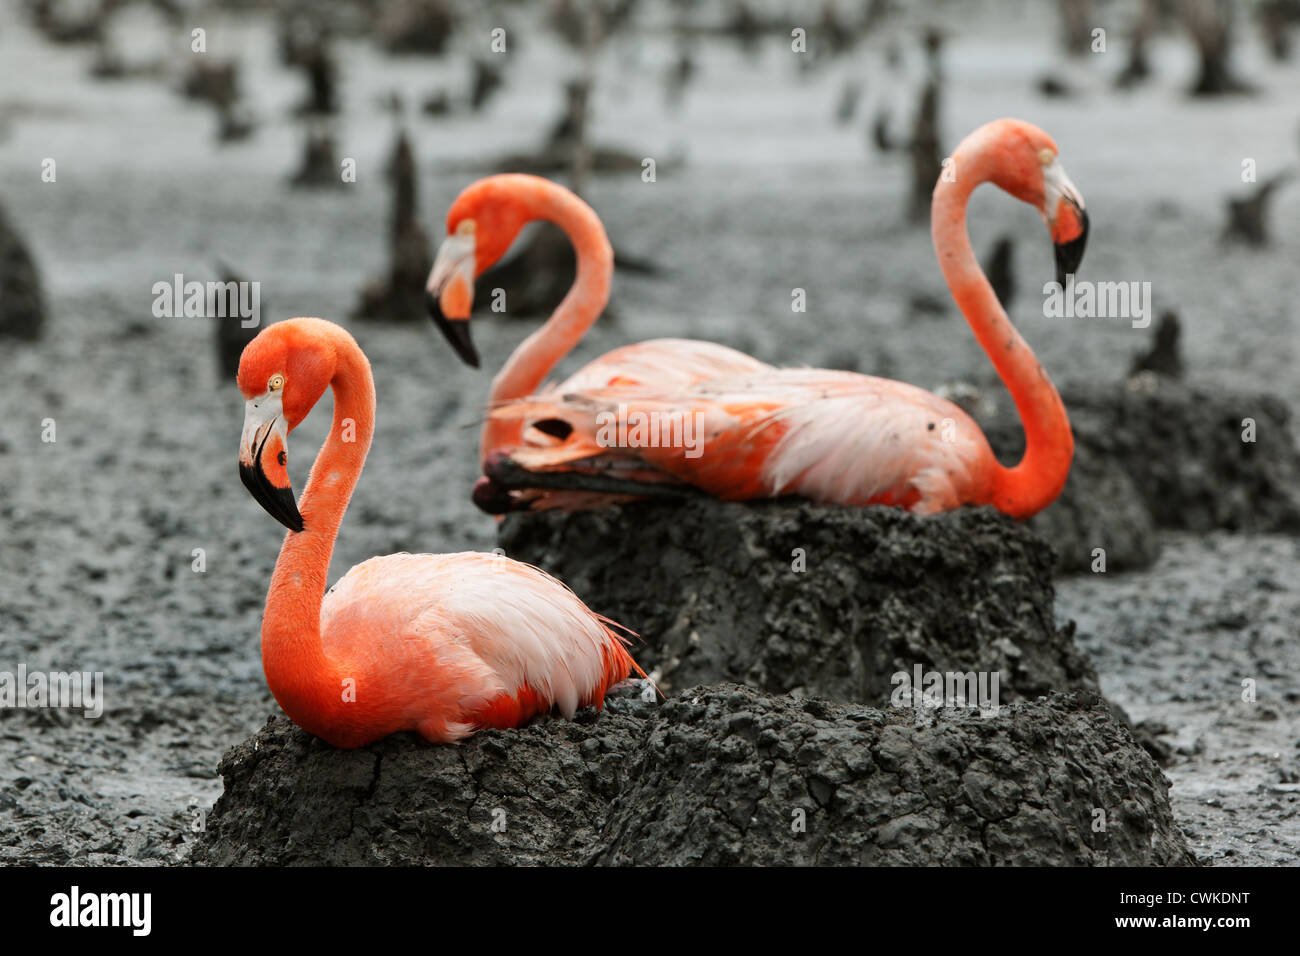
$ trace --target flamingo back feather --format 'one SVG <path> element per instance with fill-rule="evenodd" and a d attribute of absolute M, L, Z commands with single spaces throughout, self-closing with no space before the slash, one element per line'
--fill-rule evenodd
<path fill-rule="evenodd" d="M 568 718 L 582 705 L 601 706 L 606 691 L 634 671 L 644 676 L 626 650 L 624 639 L 559 581 L 535 567 L 499 555 L 465 552 L 443 555 L 400 553 L 371 559 L 355 567 L 329 591 L 322 606 L 322 641 L 325 653 L 355 675 L 356 706 L 353 719 L 367 726 L 394 725 L 394 729 L 417 729 L 429 739 L 451 742 L 484 727 L 513 727 L 554 706 Z M 383 687 L 374 700 L 367 694 L 368 687 Z"/>
<path fill-rule="evenodd" d="M 669 389 L 611 388 L 523 400 L 497 408 L 491 415 L 522 421 L 563 420 L 572 430 L 563 440 L 525 427 L 522 446 L 509 453 L 524 468 L 548 470 L 618 464 L 624 471 L 649 465 L 730 501 L 794 494 L 822 502 L 852 505 L 889 504 L 924 513 L 983 502 L 986 473 L 996 462 L 980 429 L 961 408 L 913 385 L 847 372 L 792 367 L 701 381 L 673 395 Z M 600 434 L 601 422 L 618 415 L 696 416 L 703 445 L 699 457 L 688 456 L 682 447 L 609 447 Z"/>

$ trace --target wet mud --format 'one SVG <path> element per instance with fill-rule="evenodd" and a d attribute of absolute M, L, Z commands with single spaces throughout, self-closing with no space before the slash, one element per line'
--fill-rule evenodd
<path fill-rule="evenodd" d="M 494 864 L 702 865 L 859 864 L 900 865 L 1187 865 L 1195 862 L 1171 814 L 1164 775 L 1095 694 L 1059 695 L 1002 708 L 996 717 L 963 710 L 887 712 L 812 698 L 777 697 L 733 684 L 690 688 L 660 705 L 615 699 L 603 714 L 584 710 L 574 722 L 546 718 L 522 729 L 484 732 L 457 747 L 435 747 L 403 734 L 355 752 L 333 751 L 280 717 L 222 759 L 225 791 L 213 810 L 196 862 L 249 865 Z"/>
<path fill-rule="evenodd" d="M 40 277 L 30 251 L 19 233 L 11 223 L 3 207 L 0 207 L 0 343 L 7 339 L 34 340 L 40 338 L 45 320 L 45 306 Z"/>
<path fill-rule="evenodd" d="M 1072 628 L 1054 623 L 1051 549 L 1032 532 L 990 509 L 970 509 L 924 518 L 895 509 L 821 506 L 794 500 L 730 503 L 702 499 L 681 503 L 643 503 L 585 513 L 511 514 L 503 523 L 499 543 L 509 556 L 540 566 L 566 581 L 595 610 L 627 625 L 641 636 L 632 651 L 667 692 L 702 682 L 736 681 L 773 693 L 795 693 L 887 707 L 894 689 L 893 674 L 915 670 L 998 672 L 1003 702 L 1035 697 L 1053 690 L 1097 689 L 1096 674 L 1072 641 Z"/>
<path fill-rule="evenodd" d="M 302 150 L 301 77 L 276 63 L 274 22 L 240 16 L 227 22 L 258 131 L 225 149 L 215 142 L 212 111 L 151 80 L 98 86 L 76 50 L 46 46 L 11 5 L 0 5 L 0 54 L 11 68 L 0 123 L 5 212 L 40 276 L 43 340 L 0 342 L 0 670 L 33 667 L 104 672 L 105 713 L 95 721 L 57 710 L 0 710 L 0 862 L 160 865 L 329 855 L 330 842 L 304 847 L 313 821 L 292 822 L 349 772 L 352 790 L 326 809 L 331 834 L 361 861 L 363 835 L 383 860 L 563 861 L 663 861 L 676 848 L 650 845 L 694 808 L 720 838 L 716 858 L 751 860 L 777 850 L 738 842 L 744 806 L 755 800 L 753 838 L 792 834 L 790 795 L 809 792 L 806 860 L 865 859 L 867 832 L 899 859 L 934 848 L 916 818 L 956 836 L 962 817 L 925 809 L 915 791 L 828 834 L 824 786 L 802 770 L 802 735 L 870 713 L 860 768 L 878 765 L 877 730 L 914 725 L 902 710 L 876 714 L 890 653 L 914 659 L 905 638 L 868 634 L 841 655 L 799 623 L 797 649 L 772 643 L 794 612 L 749 629 L 762 648 L 735 663 L 691 646 L 677 586 L 623 619 L 646 636 L 635 652 L 656 663 L 658 621 L 680 642 L 665 705 L 626 701 L 572 723 L 551 720 L 449 749 L 396 738 L 377 776 L 373 758 L 329 752 L 286 723 L 264 685 L 258 646 L 262 605 L 282 533 L 243 492 L 234 467 L 243 401 L 215 359 L 213 321 L 151 314 L 154 281 L 218 278 L 222 261 L 263 286 L 263 323 L 303 314 L 339 320 L 388 261 L 390 113 L 373 107 L 399 86 L 407 101 L 463 85 L 463 62 L 426 62 L 404 72 L 362 39 L 339 40 L 347 91 L 332 153 L 356 157 L 363 174 L 345 189 L 287 190 Z M 1218 108 L 1184 100 L 1182 40 L 1153 38 L 1154 85 L 1120 102 L 1094 87 L 1088 110 L 1038 96 L 1029 82 L 1055 29 L 1050 5 L 1033 5 L 1017 28 L 972 13 L 950 61 L 940 133 L 950 145 L 997 100 L 997 112 L 1030 117 L 1057 136 L 1096 222 L 1085 270 L 1092 278 L 1151 279 L 1158 308 L 1179 309 L 1186 385 L 1130 395 L 1120 379 L 1154 336 L 1127 323 L 1046 319 L 1035 290 L 1051 272 L 1051 249 L 1036 214 L 987 189 L 972 198 L 972 243 L 984 251 L 998 235 L 1015 235 L 1020 289 L 1011 316 L 1067 399 L 1080 449 L 1065 497 L 1028 527 L 1049 543 L 988 518 L 960 518 L 993 544 L 957 547 L 972 589 L 918 541 L 886 553 L 903 568 L 894 586 L 927 593 L 952 619 L 883 598 L 857 622 L 915 628 L 916 659 L 938 662 L 937 633 L 961 634 L 960 667 L 999 658 L 986 611 L 1030 654 L 1005 694 L 1047 691 L 1066 677 L 1063 632 L 1088 657 L 1067 686 L 1099 686 L 1163 760 L 1174 818 L 1199 860 L 1219 865 L 1295 865 L 1300 858 L 1300 542 L 1294 534 L 1294 418 L 1243 397 L 1264 390 L 1295 401 L 1300 192 L 1278 191 L 1271 247 L 1219 246 L 1223 193 L 1234 190 L 1243 142 L 1272 169 L 1295 154 L 1290 75 L 1266 74 L 1247 43 L 1239 64 L 1279 92 Z M 618 323 L 601 319 L 555 373 L 563 377 L 613 347 L 666 334 L 711 339 L 773 363 L 860 369 L 929 388 L 970 381 L 997 404 L 1008 458 L 1021 438 L 1007 397 L 947 296 L 927 230 L 901 224 L 908 174 L 900 156 L 864 153 L 864 128 L 835 127 L 829 114 L 844 78 L 826 73 L 798 78 L 772 49 L 751 61 L 706 43 L 683 112 L 663 112 L 621 48 L 606 60 L 596 110 L 600 140 L 661 160 L 657 185 L 621 172 L 592 178 L 587 195 L 621 250 L 660 266 L 654 275 L 617 269 Z M 471 505 L 479 422 L 491 375 L 531 328 L 514 317 L 475 324 L 485 371 L 466 370 L 424 324 L 348 323 L 375 367 L 380 401 L 376 440 L 339 539 L 329 579 L 376 553 L 491 549 L 498 529 Z M 410 122 L 424 228 L 435 237 L 473 162 L 536 147 L 560 104 L 561 88 L 514 78 L 480 116 Z M 1159 811 L 1163 782 L 1110 721 L 1087 710 L 1023 724 L 1043 741 L 1025 762 L 1031 776 L 1047 765 L 1047 737 L 1079 745 L 1089 762 L 1069 779 L 1110 780 L 1124 770 L 1166 861 L 1182 859 Z M 857 597 L 858 553 L 830 554 L 830 542 L 851 542 L 871 562 L 880 545 L 835 526 L 742 556 L 734 566 L 791 564 L 796 546 L 840 584 L 776 583 L 812 610 Z M 1057 844 L 1018 830 L 1009 836 L 1045 862 L 1098 862 L 1102 844 L 1073 816 Z M 456 840 L 409 818 L 349 814 L 372 787 L 390 803 L 423 806 Z M 323 407 L 293 437 L 298 488 L 330 420 Z M 882 50 L 868 55 L 864 117 L 887 105 Z M 772 692 L 784 680 L 793 696 L 822 681 L 844 699 L 810 715 L 805 700 Z M 694 762 L 719 778 L 715 809 L 698 809 Z M 847 761 L 835 800 L 875 800 Z M 965 859 L 1010 860 L 1007 848 L 960 837 Z M 959 810 L 946 755 L 934 765 L 946 808 Z M 477 816 L 431 807 L 433 779 Z M 568 795 L 545 789 L 530 760 L 564 783 L 595 774 Z M 571 58 L 535 31 L 539 70 Z M 674 862 L 716 857 L 690 832 Z M 60 156 L 58 184 L 35 182 L 40 158 Z M 756 759 L 767 730 L 794 758 Z M 507 810 L 505 835 L 479 832 L 497 805 Z M 1111 822 L 1125 795 L 1107 783 L 1101 801 Z M 280 738 L 262 774 L 245 757 Z M 808 314 L 791 314 L 794 286 L 808 290 Z M 724 680 L 769 681 L 764 691 L 717 687 Z M 1240 443 L 1242 417 L 1259 423 L 1254 447 Z M 915 746 L 918 762 L 938 753 L 939 735 Z M 1088 566 L 1098 542 L 1108 550 L 1105 574 Z M 759 737 L 725 720 L 754 713 Z M 677 562 L 706 553 L 705 542 L 687 541 Z M 734 751 L 746 780 L 732 779 L 722 762 Z M 1004 581 L 977 564 L 1005 557 Z M 57 420 L 58 442 L 41 441 L 45 419 Z M 1114 741 L 1117 766 L 1089 740 Z M 315 775 L 277 782 L 299 762 Z M 916 319 L 914 301 L 941 303 Z M 767 803 L 755 779 L 782 797 Z M 735 549 L 719 539 L 712 561 Z"/>
<path fill-rule="evenodd" d="M 1283 397 L 1266 391 L 1212 389 L 1146 373 L 1121 384 L 1062 388 L 1077 446 L 1068 481 L 1059 499 L 1026 524 L 1054 546 L 1057 572 L 1091 571 L 1101 549 L 1106 570 L 1149 568 L 1159 555 L 1161 529 L 1206 532 L 1217 529 L 1261 533 L 1300 533 L 1300 454 L 1291 407 Z M 1023 452 L 1023 434 L 1012 407 L 983 427 L 1002 461 L 1016 461 Z"/>

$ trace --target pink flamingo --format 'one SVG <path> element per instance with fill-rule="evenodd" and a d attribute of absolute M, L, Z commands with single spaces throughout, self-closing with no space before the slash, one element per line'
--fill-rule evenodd
<path fill-rule="evenodd" d="M 544 178 L 522 174 L 500 174 L 481 179 L 462 190 L 447 214 L 447 237 L 438 252 L 427 283 L 427 298 L 433 320 L 465 363 L 478 368 L 480 359 L 468 330 L 476 277 L 500 260 L 529 221 L 548 220 L 561 228 L 574 246 L 577 264 L 574 284 L 546 323 L 516 348 L 493 381 L 488 404 L 492 408 L 529 396 L 544 399 L 592 389 L 646 385 L 675 389 L 722 375 L 763 371 L 771 367 L 736 350 L 709 342 L 667 338 L 620 347 L 589 363 L 563 382 L 540 389 L 550 371 L 578 342 L 602 312 L 608 301 L 615 257 L 602 224 L 589 205 L 565 187 Z M 620 499 L 601 492 L 620 490 L 620 483 L 579 478 L 566 492 L 541 495 L 553 506 L 592 506 Z M 522 443 L 525 425 L 512 417 L 489 417 L 481 431 L 481 458 L 485 463 L 493 453 Z M 508 509 L 510 497 L 483 478 L 474 490 L 474 500 L 490 512 Z M 624 473 L 630 479 L 640 474 L 635 469 Z"/>
<path fill-rule="evenodd" d="M 696 490 L 730 501 L 794 494 L 824 503 L 896 505 L 923 514 L 969 505 L 991 505 L 1016 518 L 1030 517 L 1057 498 L 1066 480 L 1073 453 L 1073 439 L 1065 407 L 1043 368 L 1005 314 L 971 250 L 965 219 L 967 200 L 976 187 L 987 181 L 1040 210 L 1055 243 L 1059 279 L 1074 271 L 1082 257 L 1088 226 L 1083 200 L 1063 170 L 1052 137 L 1028 122 L 1005 118 L 980 127 L 963 140 L 934 190 L 931 217 L 933 244 L 952 295 L 1015 402 L 1025 430 L 1026 448 L 1022 461 L 1010 468 L 999 464 L 977 424 L 956 405 L 909 384 L 847 372 L 812 369 L 759 369 L 682 382 L 665 353 L 663 381 L 647 375 L 634 383 L 559 389 L 493 407 L 488 424 L 494 435 L 518 434 L 514 446 L 497 448 L 483 463 L 492 494 L 480 494 L 480 501 L 507 507 L 537 507 L 539 489 L 585 488 L 609 475 L 634 476 L 622 489 Z M 703 446 L 689 449 L 681 440 L 647 444 L 645 424 L 679 439 L 692 425 Z M 643 428 L 636 441 L 632 426 Z"/>
<path fill-rule="evenodd" d="M 483 727 L 511 728 L 554 706 L 570 718 L 579 706 L 601 706 L 607 689 L 639 669 L 613 630 L 560 582 L 534 567 L 500 556 L 471 552 L 443 555 L 402 553 L 372 558 L 353 568 L 326 593 L 327 576 L 335 538 L 372 441 L 376 403 L 371 367 L 356 341 L 343 328 L 319 318 L 295 318 L 266 327 L 242 352 L 237 382 L 247 401 L 240 455 L 240 478 L 257 501 L 288 529 L 272 577 L 263 619 L 262 654 L 267 683 L 286 714 L 302 728 L 338 747 L 357 747 L 399 731 L 412 730 L 433 742 L 453 742 Z M 287 438 L 329 386 L 334 390 L 334 422 L 296 505 L 287 472 Z"/>

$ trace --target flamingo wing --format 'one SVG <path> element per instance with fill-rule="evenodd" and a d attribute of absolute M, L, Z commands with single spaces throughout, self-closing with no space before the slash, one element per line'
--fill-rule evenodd
<path fill-rule="evenodd" d="M 326 653 L 356 670 L 358 704 L 366 704 L 365 687 L 371 681 L 383 681 L 386 713 L 368 719 L 394 721 L 433 740 L 455 741 L 482 727 L 511 727 L 555 706 L 568 718 L 581 706 L 602 704 L 605 691 L 637 668 L 618 635 L 561 582 L 537 568 L 500 555 L 464 552 L 444 555 L 397 554 L 374 558 L 355 567 L 330 590 L 322 607 L 322 639 Z"/>
<path fill-rule="evenodd" d="M 894 504 L 926 513 L 978 501 L 992 454 L 981 431 L 962 409 L 915 386 L 854 373 L 811 369 L 775 369 L 765 372 L 721 377 L 697 383 L 675 395 L 648 389 L 617 388 L 562 395 L 550 401 L 524 400 L 493 412 L 531 422 L 562 420 L 570 432 L 561 440 L 553 426 L 544 434 L 525 428 L 525 445 L 511 453 L 512 460 L 530 470 L 619 467 L 623 471 L 650 466 L 725 499 L 737 500 L 793 494 L 832 504 Z M 698 448 L 612 446 L 600 428 L 614 416 L 630 422 L 658 415 L 660 421 L 692 419 L 700 441 Z"/>
<path fill-rule="evenodd" d="M 596 359 L 562 382 L 542 391 L 547 396 L 621 387 L 649 388 L 666 393 L 676 392 L 699 382 L 724 376 L 770 371 L 772 367 L 734 349 L 706 341 L 665 338 L 651 340 L 617 348 Z"/>
<path fill-rule="evenodd" d="M 776 493 L 800 495 L 814 500 L 856 505 L 879 503 L 900 505 L 923 514 L 947 510 L 977 499 L 992 453 L 982 432 L 962 409 L 922 389 L 904 383 L 851 373 L 820 373 L 815 370 L 792 370 L 791 379 L 797 388 L 816 392 L 804 401 L 791 401 L 765 418 L 783 432 L 764 465 L 765 476 Z"/>

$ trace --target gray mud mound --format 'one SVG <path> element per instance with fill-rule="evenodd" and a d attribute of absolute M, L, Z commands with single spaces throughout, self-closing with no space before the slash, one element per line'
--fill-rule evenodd
<path fill-rule="evenodd" d="M 33 340 L 40 338 L 45 320 L 45 307 L 39 274 L 33 258 L 22 239 L 10 224 L 3 208 L 0 208 L 0 337 Z"/>
<path fill-rule="evenodd" d="M 221 865 L 571 864 L 580 862 L 595 842 L 624 773 L 623 765 L 644 732 L 643 720 L 613 712 L 621 708 L 612 701 L 606 712 L 582 711 L 575 722 L 546 718 L 512 731 L 484 731 L 461 746 L 432 746 L 413 734 L 400 734 L 360 750 L 338 751 L 296 727 L 284 716 L 273 717 L 258 734 L 231 750 L 218 765 L 226 786 L 209 819 L 204 841 L 194 853 L 194 862 Z M 623 710 L 648 711 L 652 706 L 620 701 Z"/>
<path fill-rule="evenodd" d="M 890 678 L 917 666 L 943 672 L 997 672 L 1002 702 L 1039 696 L 1052 690 L 1099 689 L 1090 665 L 1073 644 L 1072 629 L 1054 625 L 1051 551 L 1037 536 L 991 509 L 966 509 L 924 518 L 891 508 L 843 508 L 790 500 L 730 503 L 701 499 L 680 503 L 647 503 L 574 514 L 512 514 L 504 521 L 498 541 L 510 556 L 541 566 L 566 582 L 589 606 L 640 633 L 632 653 L 667 691 L 699 683 L 733 681 L 774 693 L 798 693 L 887 707 L 895 687 Z"/>
<path fill-rule="evenodd" d="M 1058 695 L 1005 708 L 990 718 L 969 710 L 881 712 L 814 699 L 796 700 L 729 685 L 694 688 L 660 706 L 615 700 L 607 713 L 583 712 L 575 722 L 546 718 L 520 730 L 484 732 L 458 746 L 432 746 L 405 734 L 357 751 L 334 751 L 279 716 L 221 761 L 225 787 L 193 860 L 217 864 L 836 864 L 1175 865 L 1195 862 L 1170 814 L 1167 779 L 1095 694 Z"/>
<path fill-rule="evenodd" d="M 969 710 L 915 711 L 897 708 L 882 712 L 812 699 L 771 698 L 740 687 L 697 688 L 664 705 L 611 812 L 601 863 L 896 865 L 1190 865 L 1195 862 L 1169 808 L 1167 780 L 1097 694 L 1077 693 L 1013 705 L 988 718 Z"/>
<path fill-rule="evenodd" d="M 1091 570 L 1098 558 L 1104 557 L 1104 571 L 1111 572 L 1147 568 L 1154 564 L 1160 553 L 1159 533 L 1144 496 L 1129 473 L 1118 460 L 1095 451 L 1077 440 L 1075 457 L 1065 486 L 1057 501 L 1025 522 L 1026 526 L 1052 545 L 1055 557 L 1054 572 L 1071 573 Z"/>
<path fill-rule="evenodd" d="M 1106 549 L 1107 571 L 1150 566 L 1159 552 L 1154 529 L 1164 528 L 1200 532 L 1218 529 L 1258 533 L 1300 533 L 1300 452 L 1294 439 L 1291 410 L 1281 398 L 1264 392 L 1234 392 L 1191 386 L 1166 378 L 1146 374 L 1125 385 L 1062 388 L 1077 446 L 1069 480 L 1059 500 L 1029 522 L 1029 526 L 1049 540 L 1056 551 L 1058 571 L 1076 571 L 1090 568 L 1095 547 Z M 1010 407 L 984 429 L 1001 460 L 1017 460 L 1023 450 L 1023 435 Z M 1254 426 L 1254 441 L 1242 440 L 1250 419 Z"/>

